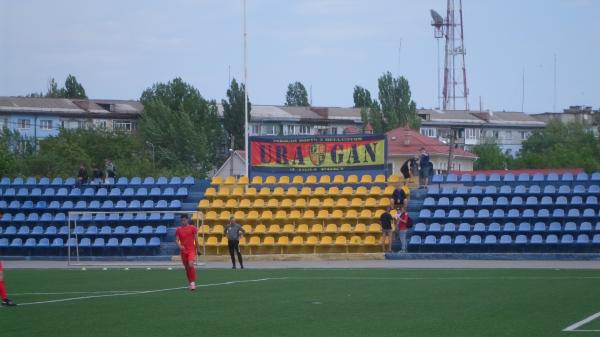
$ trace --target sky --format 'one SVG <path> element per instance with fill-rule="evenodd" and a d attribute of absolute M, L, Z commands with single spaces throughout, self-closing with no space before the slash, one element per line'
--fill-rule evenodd
<path fill-rule="evenodd" d="M 243 76 L 242 0 L 112 0 L 94 1 L 60 0 L 0 0 L 0 96 L 13 96 L 44 91 L 51 76 L 62 84 L 69 73 L 73 74 L 84 86 L 89 97 L 103 99 L 139 99 L 143 90 L 158 82 L 166 82 L 178 76 L 198 89 L 204 98 L 220 100 L 224 98 L 231 77 L 241 80 Z M 247 0 L 248 87 L 249 97 L 253 104 L 279 105 L 284 103 L 287 84 L 301 81 L 310 92 L 313 106 L 352 106 L 353 87 L 360 84 L 377 96 L 377 79 L 386 71 L 408 78 L 417 107 L 438 108 L 437 45 L 431 25 L 430 8 L 445 14 L 446 0 L 287 0 Z M 600 109 L 600 0 L 463 0 L 467 76 L 471 109 L 489 109 L 496 111 L 522 111 L 536 113 L 554 111 L 554 59 L 556 55 L 556 111 L 572 105 L 589 105 Z M 525 78 L 523 103 L 523 73 Z"/>

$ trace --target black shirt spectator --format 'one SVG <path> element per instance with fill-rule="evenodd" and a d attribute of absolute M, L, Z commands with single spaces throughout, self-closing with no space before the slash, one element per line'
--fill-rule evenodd
<path fill-rule="evenodd" d="M 87 170 L 83 164 L 82 164 L 79 169 L 77 180 L 78 185 L 80 185 L 87 184 L 88 180 L 88 174 Z"/>
<path fill-rule="evenodd" d="M 387 211 L 383 213 L 382 213 L 380 217 L 380 219 L 381 225 L 383 230 L 391 230 L 392 228 L 392 224 L 393 218 L 389 212 Z"/>
<path fill-rule="evenodd" d="M 406 198 L 406 194 L 404 190 L 402 188 L 398 187 L 394 190 L 394 191 L 392 195 L 392 199 L 395 207 L 396 206 L 404 205 L 404 202 Z"/>

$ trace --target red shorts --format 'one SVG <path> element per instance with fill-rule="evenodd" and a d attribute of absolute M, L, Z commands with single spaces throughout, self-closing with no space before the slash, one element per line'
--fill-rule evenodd
<path fill-rule="evenodd" d="M 193 262 L 195 260 L 195 256 L 194 252 L 185 252 L 181 253 L 181 259 L 183 264 L 186 265 L 191 261 Z"/>

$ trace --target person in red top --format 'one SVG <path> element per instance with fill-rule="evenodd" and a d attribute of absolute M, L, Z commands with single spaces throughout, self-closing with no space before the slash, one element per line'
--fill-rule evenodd
<path fill-rule="evenodd" d="M 401 242 L 401 252 L 407 252 L 407 236 L 409 217 L 404 206 L 403 206 L 398 209 L 396 216 L 396 229 L 399 238 Z"/>
<path fill-rule="evenodd" d="M 3 270 L 2 263 L 0 260 L 0 298 L 2 302 L 0 303 L 4 306 L 15 306 L 16 304 L 7 297 L 7 294 L 4 281 L 3 274 Z"/>
<path fill-rule="evenodd" d="M 185 214 L 180 216 L 180 222 L 181 226 L 176 229 L 176 242 L 180 250 L 181 259 L 184 266 L 189 284 L 190 290 L 195 290 L 195 272 L 194 263 L 196 255 L 196 252 L 199 246 L 197 240 L 198 236 L 196 227 L 189 222 L 189 217 Z"/>

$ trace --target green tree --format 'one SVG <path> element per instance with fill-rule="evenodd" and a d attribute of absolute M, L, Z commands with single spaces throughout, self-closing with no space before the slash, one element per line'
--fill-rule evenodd
<path fill-rule="evenodd" d="M 85 99 L 88 97 L 87 96 L 83 87 L 77 80 L 75 76 L 69 74 L 65 81 L 64 93 L 64 97 L 67 98 L 80 98 Z"/>
<path fill-rule="evenodd" d="M 505 169 L 507 165 L 508 159 L 507 157 L 496 143 L 492 141 L 488 141 L 481 144 L 477 145 L 473 147 L 473 151 L 479 158 L 475 161 L 474 166 L 474 170 L 492 170 Z"/>
<path fill-rule="evenodd" d="M 244 112 L 245 90 L 244 84 L 239 85 L 235 78 L 231 82 L 230 88 L 227 91 L 227 100 L 222 100 L 223 112 L 223 126 L 229 137 L 234 137 L 234 149 L 245 149 L 245 123 Z M 248 100 L 247 112 L 248 110 L 248 120 L 250 120 L 251 103 Z"/>
<path fill-rule="evenodd" d="M 420 120 L 416 112 L 416 104 L 411 98 L 411 93 L 408 81 L 404 77 L 394 78 L 389 71 L 381 76 L 378 80 L 379 95 L 379 99 L 387 130 L 406 125 L 416 130 L 420 125 Z"/>
<path fill-rule="evenodd" d="M 304 85 L 300 82 L 293 83 L 289 83 L 287 91 L 286 96 L 286 101 L 285 106 L 309 106 L 308 97 L 306 89 Z"/>
<path fill-rule="evenodd" d="M 373 100 L 372 101 L 370 91 L 360 86 L 356 86 L 355 85 L 353 94 L 354 106 L 356 108 L 368 108 L 372 106 Z"/>
<path fill-rule="evenodd" d="M 13 149 L 13 145 L 11 140 L 14 139 L 14 134 L 7 127 L 3 127 L 0 134 L 0 176 L 4 176 L 15 175 L 15 173 L 19 171 L 18 166 L 18 162 L 17 157 Z"/>
<path fill-rule="evenodd" d="M 48 82 L 48 86 L 47 91 L 45 95 L 45 97 L 50 98 L 64 98 L 65 96 L 64 89 L 59 88 L 57 83 L 54 78 L 50 78 Z"/>

